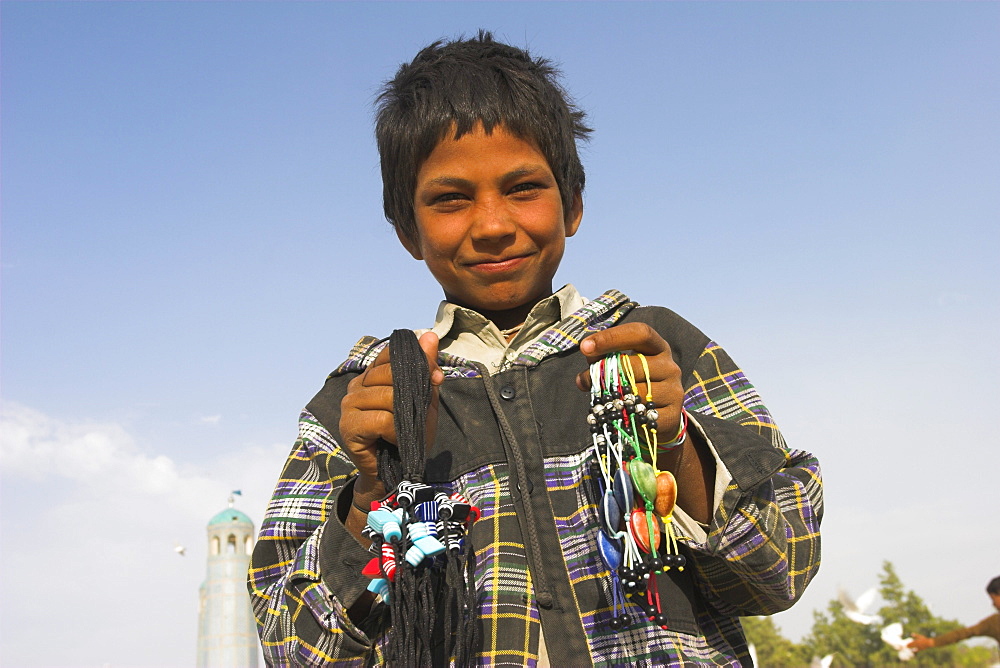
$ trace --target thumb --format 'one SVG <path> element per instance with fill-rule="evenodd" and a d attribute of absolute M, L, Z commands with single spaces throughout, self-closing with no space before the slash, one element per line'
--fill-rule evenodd
<path fill-rule="evenodd" d="M 441 385 L 444 379 L 444 374 L 438 363 L 438 359 L 439 339 L 438 335 L 432 332 L 426 332 L 418 338 L 419 344 L 425 355 L 429 367 L 431 384 L 435 388 Z"/>

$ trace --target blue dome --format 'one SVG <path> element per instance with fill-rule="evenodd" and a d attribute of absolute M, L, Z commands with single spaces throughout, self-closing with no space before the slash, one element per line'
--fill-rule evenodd
<path fill-rule="evenodd" d="M 232 523 L 243 523 L 253 525 L 252 520 L 244 513 L 234 508 L 228 508 L 219 512 L 209 521 L 208 526 Z"/>

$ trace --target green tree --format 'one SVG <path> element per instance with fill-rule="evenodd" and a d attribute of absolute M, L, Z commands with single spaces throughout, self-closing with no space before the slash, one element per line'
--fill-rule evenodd
<path fill-rule="evenodd" d="M 748 643 L 754 645 L 759 666 L 770 668 L 791 668 L 810 664 L 811 656 L 804 647 L 795 643 L 783 636 L 771 617 L 761 616 L 759 617 L 746 617 L 741 619 Z"/>
<path fill-rule="evenodd" d="M 901 623 L 905 636 L 915 633 L 932 635 L 956 628 L 959 624 L 936 618 L 920 597 L 915 593 L 905 589 L 892 564 L 888 561 L 883 563 L 883 571 L 879 578 L 880 586 L 879 592 L 885 604 L 878 613 L 883 619 L 883 626 L 896 622 Z M 943 651 L 938 657 L 926 654 L 919 655 L 909 664 L 919 666 L 954 665 L 954 651 Z M 873 656 L 876 665 L 888 665 L 899 663 L 896 651 L 884 644 Z"/>
<path fill-rule="evenodd" d="M 886 560 L 879 578 L 879 593 L 884 603 L 877 613 L 883 621 L 866 627 L 847 618 L 839 601 L 834 600 L 828 604 L 827 613 L 814 612 L 814 622 L 811 632 L 803 641 L 803 645 L 812 649 L 815 655 L 835 654 L 833 666 L 854 666 L 866 668 L 886 666 L 989 666 L 992 654 L 987 648 L 958 645 L 918 653 L 913 659 L 904 663 L 894 649 L 881 640 L 881 628 L 896 621 L 902 624 L 904 638 L 912 633 L 936 635 L 962 626 L 957 622 L 940 618 L 932 614 L 928 607 L 916 593 L 905 589 L 892 564 Z"/>
<path fill-rule="evenodd" d="M 870 667 L 875 665 L 868 659 L 884 645 L 879 632 L 874 626 L 864 626 L 848 619 L 844 613 L 842 604 L 835 599 L 828 603 L 827 614 L 817 611 L 813 612 L 814 622 L 810 633 L 803 641 L 804 646 L 811 648 L 816 656 L 835 655 L 833 666 L 843 666 Z"/>

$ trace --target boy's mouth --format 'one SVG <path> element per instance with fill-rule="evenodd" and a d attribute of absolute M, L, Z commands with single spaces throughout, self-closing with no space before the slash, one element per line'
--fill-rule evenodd
<path fill-rule="evenodd" d="M 468 263 L 468 267 L 476 271 L 494 273 L 508 271 L 517 267 L 529 257 L 529 255 L 522 255 L 496 260 L 487 260 Z"/>

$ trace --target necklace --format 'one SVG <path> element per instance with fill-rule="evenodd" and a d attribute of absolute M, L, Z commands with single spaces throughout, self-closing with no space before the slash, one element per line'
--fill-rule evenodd
<path fill-rule="evenodd" d="M 371 580 L 367 588 L 387 606 L 393 630 L 386 647 L 389 665 L 427 665 L 441 663 L 433 658 L 442 645 L 443 657 L 452 657 L 456 666 L 471 664 L 478 641 L 477 600 L 472 580 L 475 557 L 469 533 L 480 512 L 468 498 L 443 486 L 424 484 L 426 464 L 426 415 L 431 398 L 430 371 L 415 335 L 409 330 L 395 330 L 389 338 L 393 384 L 393 420 L 398 442 L 395 447 L 383 441 L 378 448 L 378 476 L 393 493 L 367 510 L 367 522 L 362 534 L 372 541 L 371 550 L 375 555 L 361 571 Z M 434 623 L 443 616 L 443 641 L 440 623 Z"/>
<path fill-rule="evenodd" d="M 657 412 L 648 380 L 645 398 L 640 396 L 631 359 L 628 355 L 614 353 L 591 364 L 591 412 L 586 416 L 593 442 L 590 449 L 599 473 L 595 476 L 602 491 L 598 512 L 601 530 L 597 534 L 599 552 L 612 580 L 613 607 L 610 628 L 617 630 L 630 626 L 635 615 L 643 617 L 663 628 L 667 628 L 667 618 L 662 609 L 656 575 L 672 569 L 684 570 L 687 559 L 680 553 L 672 516 L 676 495 L 676 481 L 670 472 L 657 470 L 657 451 L 678 447 L 686 436 L 686 417 L 683 413 L 680 433 L 672 442 L 657 447 Z M 636 354 L 647 380 L 651 375 L 644 355 Z"/>

